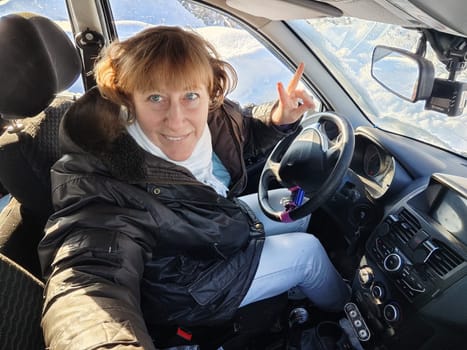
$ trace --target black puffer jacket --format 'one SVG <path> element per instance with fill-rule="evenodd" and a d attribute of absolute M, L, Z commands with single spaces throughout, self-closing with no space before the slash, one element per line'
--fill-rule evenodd
<path fill-rule="evenodd" d="M 158 323 L 194 324 L 214 322 L 231 318 L 248 289 L 256 270 L 263 242 L 262 225 L 254 220 L 234 197 L 244 188 L 246 179 L 243 155 L 256 156 L 275 144 L 284 134 L 269 125 L 270 107 L 242 109 L 227 100 L 223 108 L 211 114 L 208 121 L 212 136 L 214 150 L 233 177 L 228 199 L 220 196 L 212 189 L 200 183 L 186 170 L 143 151 L 126 132 L 113 139 L 97 113 L 78 120 L 72 107 L 62 121 L 60 137 L 64 155 L 52 168 L 52 195 L 56 212 L 49 218 L 45 237 L 38 248 L 47 284 L 42 324 L 47 345 L 52 349 L 75 349 L 116 348 L 120 346 L 149 349 L 153 348 L 150 334 Z M 101 99 L 95 90 L 88 102 Z"/>

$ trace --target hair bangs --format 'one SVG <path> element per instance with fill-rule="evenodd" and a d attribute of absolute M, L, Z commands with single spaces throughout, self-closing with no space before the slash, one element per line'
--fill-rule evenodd
<path fill-rule="evenodd" d="M 214 73 L 209 60 L 206 60 L 204 56 L 194 54 L 188 55 L 183 52 L 171 52 L 174 54 L 167 54 L 166 50 L 164 54 L 155 53 L 145 64 L 139 65 L 133 73 L 133 86 L 135 90 L 146 92 L 147 91 L 156 91 L 168 88 L 168 89 L 181 90 L 198 87 L 205 85 L 210 95 L 214 84 Z"/>

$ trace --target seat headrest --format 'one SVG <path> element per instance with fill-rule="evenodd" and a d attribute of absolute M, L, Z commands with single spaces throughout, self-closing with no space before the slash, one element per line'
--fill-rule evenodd
<path fill-rule="evenodd" d="M 34 116 L 46 108 L 58 93 L 71 86 L 81 72 L 81 61 L 73 44 L 67 35 L 59 26 L 49 19 L 32 13 L 17 13 L 0 17 L 0 116 L 5 119 L 15 119 Z"/>

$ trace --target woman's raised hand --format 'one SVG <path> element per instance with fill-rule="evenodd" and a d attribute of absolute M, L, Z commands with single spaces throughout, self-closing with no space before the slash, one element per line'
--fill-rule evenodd
<path fill-rule="evenodd" d="M 272 118 L 273 125 L 283 125 L 295 123 L 306 111 L 316 108 L 312 97 L 306 93 L 306 91 L 302 89 L 297 89 L 297 87 L 304 71 L 304 63 L 300 63 L 286 90 L 281 82 L 277 83 L 277 87 L 279 98 L 279 102 L 277 108 L 273 111 Z"/>

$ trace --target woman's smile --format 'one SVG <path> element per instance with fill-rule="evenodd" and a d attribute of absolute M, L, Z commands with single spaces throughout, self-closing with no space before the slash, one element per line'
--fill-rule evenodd
<path fill-rule="evenodd" d="M 179 142 L 184 140 L 189 137 L 192 132 L 189 132 L 189 133 L 178 136 L 163 134 L 160 135 L 165 138 L 167 140 L 171 142 Z"/>

